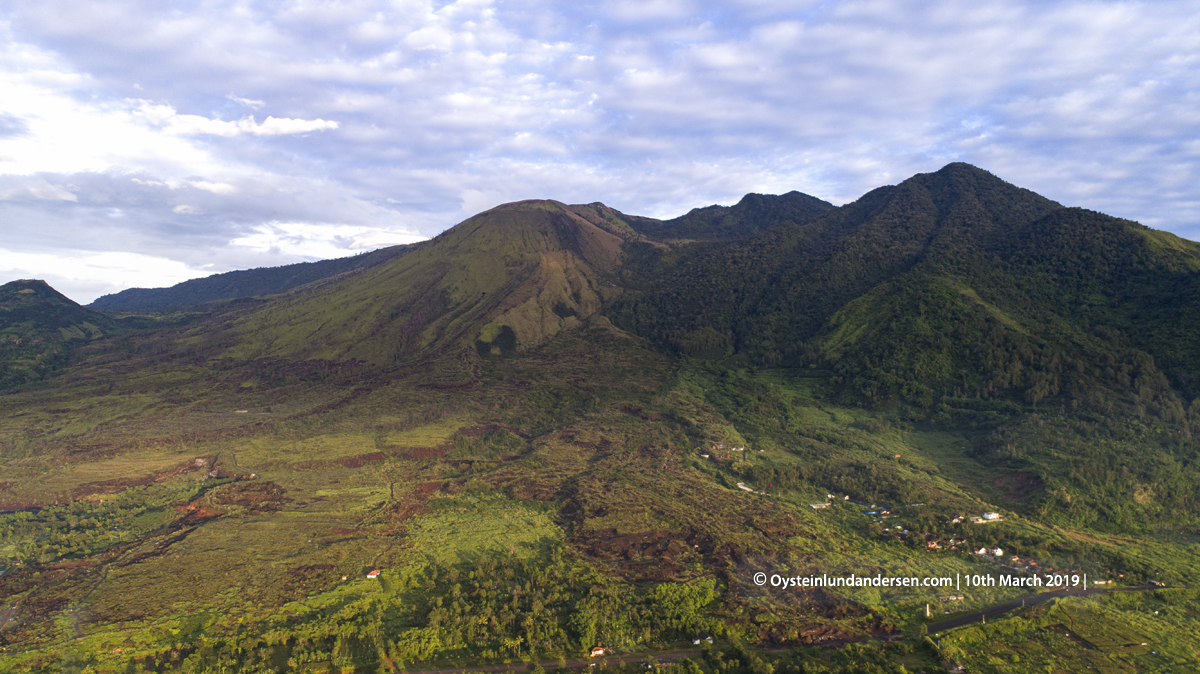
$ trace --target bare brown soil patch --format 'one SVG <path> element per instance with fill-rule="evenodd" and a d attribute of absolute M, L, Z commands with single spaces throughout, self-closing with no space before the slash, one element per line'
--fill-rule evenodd
<path fill-rule="evenodd" d="M 806 644 L 843 643 L 858 640 L 857 636 L 830 625 L 819 624 L 815 625 L 807 625 L 799 628 L 798 639 Z"/>
<path fill-rule="evenodd" d="M 688 557 L 700 554 L 700 549 L 694 547 L 700 544 L 698 536 L 666 531 L 649 531 L 619 534 L 615 529 L 602 529 L 582 532 L 571 537 L 570 542 L 579 550 L 599 561 L 610 563 L 617 572 L 631 579 L 657 581 L 673 580 L 688 572 L 681 562 Z"/>
<path fill-rule="evenodd" d="M 201 523 L 205 521 L 217 518 L 225 514 L 225 511 L 218 509 L 207 504 L 200 498 L 185 505 L 177 506 L 177 510 L 183 513 L 183 517 L 173 523 L 182 526 L 187 526 Z"/>
<path fill-rule="evenodd" d="M 426 500 L 433 494 L 440 490 L 444 483 L 440 481 L 431 481 L 419 485 L 413 490 L 413 494 Z"/>
<path fill-rule="evenodd" d="M 388 455 L 382 452 L 375 452 L 342 459 L 337 462 L 342 466 L 348 468 L 358 468 L 371 463 L 382 461 L 387 459 Z"/>
<path fill-rule="evenodd" d="M 301 598 L 326 591 L 332 588 L 339 576 L 333 564 L 324 563 L 297 566 L 287 570 L 283 593 L 293 598 Z"/>
<path fill-rule="evenodd" d="M 528 469 L 523 470 L 521 466 L 505 467 L 499 465 L 516 458 L 509 455 L 505 455 L 496 460 L 476 460 L 471 463 L 472 468 L 480 464 L 497 464 L 498 468 L 483 478 L 494 488 L 504 492 L 511 498 L 546 502 L 559 499 L 564 486 L 572 476 L 568 470 L 558 469 L 547 469 L 531 473 Z"/>
<path fill-rule="evenodd" d="M 247 508 L 252 512 L 272 512 L 280 510 L 285 503 L 292 502 L 291 498 L 285 496 L 287 490 L 273 482 L 250 482 L 234 484 L 218 490 L 213 496 L 213 502 L 222 505 L 235 505 Z"/>
<path fill-rule="evenodd" d="M 439 480 L 418 485 L 413 491 L 404 494 L 386 508 L 388 522 L 392 527 L 391 534 L 400 535 L 406 531 L 406 521 L 429 512 L 425 506 L 431 496 L 445 485 Z"/>
<path fill-rule="evenodd" d="M 414 460 L 430 460 L 444 457 L 453 446 L 449 443 L 445 443 L 436 447 L 418 447 L 408 448 L 402 451 L 400 455 L 405 459 Z"/>

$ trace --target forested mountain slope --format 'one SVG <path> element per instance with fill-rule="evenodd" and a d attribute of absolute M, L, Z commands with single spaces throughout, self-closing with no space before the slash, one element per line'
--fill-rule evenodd
<path fill-rule="evenodd" d="M 1193 397 L 1200 357 L 1195 326 L 1200 245 L 1130 222 L 1079 209 L 1068 209 L 966 164 L 955 164 L 873 192 L 805 226 L 786 224 L 746 241 L 693 254 L 644 248 L 635 251 L 625 280 L 638 292 L 627 293 L 610 314 L 618 324 L 683 353 L 712 356 L 735 354 L 758 366 L 822 364 L 838 372 L 837 384 L 853 395 L 875 401 L 904 400 L 927 408 L 942 396 L 1013 396 L 1033 403 L 1059 393 L 1085 398 L 1125 389 L 1136 379 L 1141 401 L 1181 421 L 1182 406 Z"/>
<path fill-rule="evenodd" d="M 40 280 L 18 280 L 0 286 L 0 389 L 39 380 L 47 374 L 65 365 L 69 352 L 76 346 L 117 332 L 117 326 L 111 318 L 82 307 Z"/>
<path fill-rule="evenodd" d="M 661 240 L 730 241 L 748 238 L 785 222 L 801 224 L 808 222 L 834 209 L 832 204 L 797 191 L 793 191 L 780 195 L 746 194 L 736 205 L 727 207 L 716 205 L 694 209 L 684 215 L 664 221 L 634 216 L 626 216 L 633 229 L 648 237 Z"/>
<path fill-rule="evenodd" d="M 412 249 L 413 245 L 399 245 L 349 257 L 271 267 L 234 271 L 186 281 L 167 288 L 133 288 L 100 297 L 87 306 L 92 309 L 112 313 L 141 313 L 193 306 L 210 302 L 280 293 L 305 285 L 354 271 L 368 268 L 399 257 Z"/>

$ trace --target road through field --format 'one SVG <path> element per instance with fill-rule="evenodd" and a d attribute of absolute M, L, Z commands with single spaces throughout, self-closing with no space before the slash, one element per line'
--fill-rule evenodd
<path fill-rule="evenodd" d="M 954 618 L 929 625 L 927 632 L 931 635 L 957 627 L 978 622 L 986 618 L 991 619 L 1025 606 L 1031 606 L 1062 597 L 1092 596 L 1113 592 L 1147 591 L 1165 588 L 1161 586 L 1144 585 L 1136 587 L 1116 588 L 1066 589 L 1036 594 L 1032 596 L 995 605 L 981 611 L 968 613 Z M 682 658 L 696 658 L 703 652 L 699 648 L 658 652 L 647 652 L 624 655 L 616 655 L 587 659 L 568 660 L 565 665 L 569 669 L 576 670 L 592 664 L 640 662 L 653 657 L 659 664 L 668 664 Z M 491 674 L 507 672 L 528 672 L 536 663 L 515 662 L 506 664 L 420 670 L 410 670 L 418 674 L 464 674 L 468 672 L 485 672 Z M 547 671 L 559 669 L 561 665 L 558 660 L 538 663 Z M 789 648 L 771 648 L 770 651 L 785 651 Z"/>
<path fill-rule="evenodd" d="M 981 611 L 968 613 L 951 619 L 928 625 L 928 633 L 933 634 L 957 627 L 982 621 L 986 618 L 993 618 L 1025 606 L 1030 606 L 1046 602 L 1052 599 L 1064 597 L 1091 596 L 1119 591 L 1127 592 L 1134 591 L 1146 591 L 1164 588 L 1161 586 L 1143 585 L 1143 586 L 1124 588 L 1094 588 L 1088 589 L 1068 588 L 1051 592 L 1038 593 L 1032 596 L 995 605 Z"/>

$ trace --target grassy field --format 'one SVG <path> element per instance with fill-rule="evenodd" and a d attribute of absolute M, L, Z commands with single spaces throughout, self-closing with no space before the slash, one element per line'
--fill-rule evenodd
<path fill-rule="evenodd" d="M 140 390 L 98 391 L 83 374 L 0 400 L 0 484 L 4 603 L 0 671 L 216 670 L 218 663 L 243 671 L 388 671 L 393 668 L 578 657 L 591 642 L 621 643 L 626 651 L 649 653 L 682 644 L 701 626 L 718 637 L 728 659 L 735 643 L 796 647 L 796 654 L 762 653 L 779 668 L 843 671 L 857 661 L 932 671 L 944 654 L 981 671 L 1131 671 L 1170 666 L 1195 654 L 1196 597 L 1168 591 L 1046 607 L 943 634 L 940 652 L 921 640 L 926 625 L 1023 595 L 1013 588 L 779 588 L 755 584 L 754 574 L 957 578 L 1015 572 L 969 551 L 994 544 L 1048 568 L 1191 584 L 1200 578 L 1190 538 L 1166 531 L 1100 531 L 1039 520 L 1043 486 L 1005 482 L 1012 472 L 981 460 L 979 432 L 915 424 L 899 410 L 860 410 L 821 400 L 820 378 L 803 369 L 745 372 L 667 358 L 599 329 L 561 336 L 536 352 L 482 361 L 476 384 L 437 388 L 416 370 L 379 380 L 359 369 L 325 372 L 285 363 L 248 373 L 213 362 L 171 374 L 174 364 L 146 354 L 123 362 L 97 351 L 92 368 L 145 371 Z M 952 519 L 999 510 L 1007 521 L 982 526 Z M 1122 650 L 1130 637 L 1162 645 L 1145 653 Z M 851 642 L 839 650 L 808 648 Z"/>
<path fill-rule="evenodd" d="M 1197 594 L 1191 590 L 1162 590 L 1152 593 L 1113 593 L 1100 598 L 1062 600 L 981 626 L 960 629 L 943 638 L 940 643 L 944 652 L 973 671 L 985 672 L 1036 671 L 1063 672 L 1093 671 L 1118 674 L 1146 671 L 1158 672 L 1195 670 L 1200 663 L 1197 653 L 1200 635 L 1196 628 Z"/>

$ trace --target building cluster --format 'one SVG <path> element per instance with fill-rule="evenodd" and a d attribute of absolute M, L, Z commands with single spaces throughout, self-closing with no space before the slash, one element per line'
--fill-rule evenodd
<path fill-rule="evenodd" d="M 769 492 L 757 491 L 741 482 L 738 482 L 736 485 L 738 489 L 748 492 L 756 494 L 765 495 L 769 495 Z"/>
<path fill-rule="evenodd" d="M 883 508 L 873 510 L 866 510 L 862 511 L 864 515 L 871 516 L 874 522 L 881 525 L 884 519 L 894 518 L 898 516 L 891 513 L 890 509 Z"/>
<path fill-rule="evenodd" d="M 923 534 L 926 541 L 926 549 L 943 549 L 953 551 L 958 551 L 961 546 L 965 548 L 966 540 L 953 538 L 946 539 L 936 538 L 928 533 Z"/>
<path fill-rule="evenodd" d="M 708 459 L 715 457 L 715 460 L 732 460 L 734 456 L 733 452 L 741 452 L 743 453 L 747 451 L 745 447 L 730 447 L 726 448 L 723 444 L 712 444 L 709 448 L 700 450 L 699 455 L 701 458 Z M 761 452 L 766 450 L 758 450 Z"/>
<path fill-rule="evenodd" d="M 1005 521 L 1003 517 L 997 513 L 993 512 L 987 512 L 978 517 L 971 517 L 969 521 L 973 524 L 982 524 Z"/>
<path fill-rule="evenodd" d="M 908 540 L 909 536 L 918 535 L 924 540 L 924 547 L 929 550 L 945 550 L 955 552 L 966 552 L 1015 570 L 1037 574 L 1082 575 L 1074 570 L 1060 570 L 1039 564 L 1035 559 L 1016 555 L 1005 557 L 1003 548 L 999 546 L 974 548 L 969 546 L 966 539 L 939 537 L 929 532 L 914 534 L 900 525 L 882 527 L 881 537 Z M 978 516 L 959 515 L 952 519 L 952 523 L 956 524 L 968 521 L 973 524 L 981 524 L 1004 521 L 1004 517 L 997 512 L 985 512 Z M 883 524 L 883 519 L 897 517 L 887 508 L 871 503 L 870 510 L 864 510 L 863 514 L 870 516 L 876 524 Z M 825 502 L 810 503 L 809 507 L 818 510 L 826 509 L 835 501 L 843 500 L 858 505 L 868 505 L 851 500 L 849 496 L 827 493 Z M 1103 586 L 1116 581 L 1102 579 L 1090 581 L 1088 585 Z M 950 595 L 939 598 L 943 601 L 962 600 L 962 595 Z M 909 507 L 925 505 L 921 503 L 903 504 Z"/>

